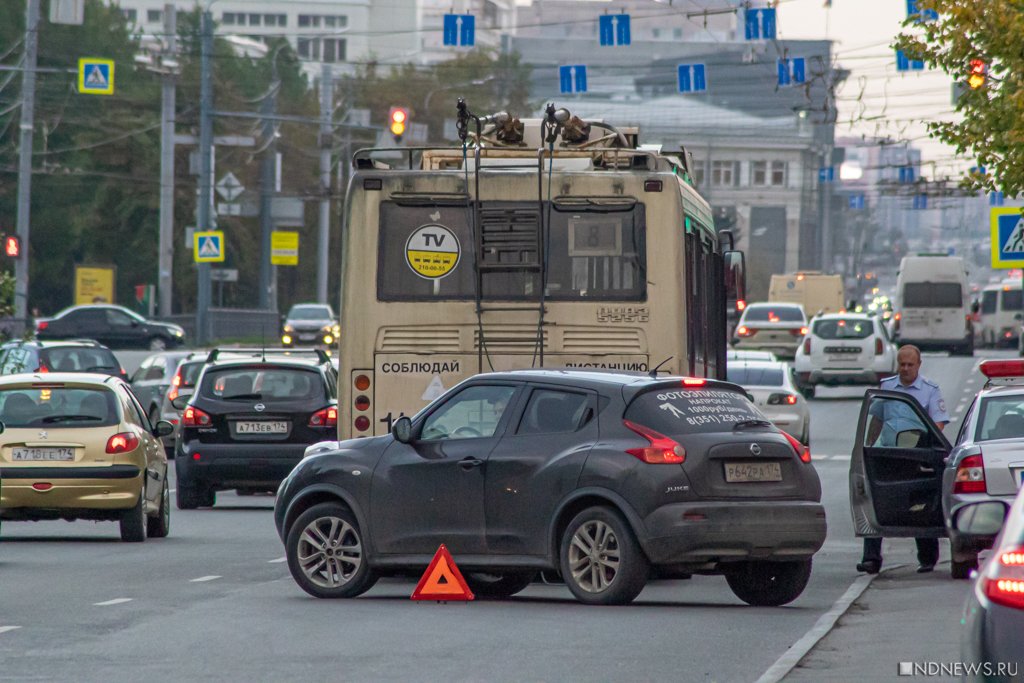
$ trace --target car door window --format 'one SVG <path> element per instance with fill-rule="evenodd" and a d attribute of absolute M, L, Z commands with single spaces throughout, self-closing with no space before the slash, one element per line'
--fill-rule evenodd
<path fill-rule="evenodd" d="M 158 363 L 154 363 L 150 368 L 148 368 L 142 379 L 145 381 L 162 381 L 164 377 L 164 366 L 162 362 Z"/>
<path fill-rule="evenodd" d="M 966 412 L 963 418 L 960 429 L 957 436 L 956 445 L 958 446 L 966 441 L 969 435 L 968 425 L 971 423 L 978 400 L 974 400 Z"/>
<path fill-rule="evenodd" d="M 144 380 L 153 363 L 152 357 L 145 360 L 133 374 L 130 381 L 134 383 Z"/>
<path fill-rule="evenodd" d="M 881 396 L 873 396 L 868 410 L 869 420 L 864 435 L 864 447 L 913 449 L 917 448 L 927 448 L 935 445 L 932 432 L 928 425 L 910 403 L 913 399 L 904 400 Z"/>
<path fill-rule="evenodd" d="M 128 403 L 130 410 L 125 413 L 130 421 L 140 426 L 147 432 L 152 431 L 148 418 L 137 401 L 134 396 L 127 387 L 121 385 L 121 390 L 125 399 Z"/>
<path fill-rule="evenodd" d="M 108 324 L 114 327 L 121 328 L 130 327 L 132 324 L 132 319 L 122 312 L 112 309 L 106 309 L 106 320 Z"/>
<path fill-rule="evenodd" d="M 516 433 L 520 435 L 571 432 L 579 428 L 590 416 L 587 394 L 544 389 L 536 389 L 532 393 L 523 414 Z"/>
<path fill-rule="evenodd" d="M 420 440 L 431 441 L 489 437 L 494 435 L 502 418 L 509 408 L 509 403 L 516 390 L 515 386 L 501 385 L 478 385 L 468 387 L 449 400 L 427 418 L 421 431 Z"/>

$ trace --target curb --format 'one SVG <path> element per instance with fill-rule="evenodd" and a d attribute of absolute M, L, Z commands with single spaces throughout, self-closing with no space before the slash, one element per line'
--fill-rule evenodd
<path fill-rule="evenodd" d="M 798 663 L 834 628 L 838 620 L 848 611 L 851 606 L 866 590 L 876 577 L 907 565 L 900 564 L 888 568 L 877 574 L 866 574 L 857 578 L 828 611 L 820 617 L 811 629 L 792 646 L 770 667 L 754 683 L 778 683 L 793 670 Z"/>

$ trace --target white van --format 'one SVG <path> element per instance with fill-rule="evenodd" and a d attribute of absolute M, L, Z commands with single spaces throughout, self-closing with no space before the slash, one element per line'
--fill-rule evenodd
<path fill-rule="evenodd" d="M 987 285 L 983 290 L 980 301 L 980 312 L 977 332 L 979 340 L 983 345 L 991 347 L 1004 346 L 1013 348 L 1017 346 L 1022 317 L 1024 310 L 1024 295 L 1021 279 L 1010 279 L 998 284 Z"/>
<path fill-rule="evenodd" d="M 907 256 L 902 259 L 897 279 L 896 310 L 893 319 L 893 337 L 899 344 L 910 343 L 924 349 L 948 350 L 955 355 L 973 355 L 974 339 L 969 300 L 969 293 L 966 269 L 962 258 L 953 256 Z"/>

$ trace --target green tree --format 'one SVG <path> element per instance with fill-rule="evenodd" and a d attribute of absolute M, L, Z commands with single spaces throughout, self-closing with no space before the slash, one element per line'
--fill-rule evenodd
<path fill-rule="evenodd" d="M 983 60 L 988 67 L 984 85 L 976 88 L 964 87 L 954 107 L 961 115 L 957 122 L 928 122 L 928 129 L 931 136 L 954 147 L 958 153 L 973 155 L 988 173 L 971 175 L 964 180 L 965 186 L 982 190 L 1001 190 L 1012 197 L 1024 193 L 1024 7 L 1017 0 L 918 0 L 919 10 L 936 10 L 939 20 L 921 22 L 913 15 L 904 24 L 905 30 L 897 39 L 894 46 L 912 59 L 922 59 L 930 66 L 942 69 L 958 83 L 966 83 L 972 60 Z"/>
<path fill-rule="evenodd" d="M 478 48 L 441 63 L 426 67 L 406 64 L 385 70 L 373 63 L 361 67 L 354 77 L 345 79 L 342 89 L 352 106 L 369 109 L 374 120 L 384 124 L 391 106 L 404 106 L 410 108 L 410 121 L 429 125 L 429 142 L 443 141 L 444 121 L 454 119 L 457 99 L 463 96 L 474 112 L 483 115 L 503 110 L 520 117 L 529 116 L 533 110 L 529 98 L 530 67 L 522 63 L 518 54 L 497 52 L 491 49 Z"/>

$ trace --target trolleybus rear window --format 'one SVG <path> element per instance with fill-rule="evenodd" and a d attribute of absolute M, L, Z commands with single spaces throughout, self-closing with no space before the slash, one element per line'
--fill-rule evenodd
<path fill-rule="evenodd" d="M 487 202 L 481 211 L 476 241 L 471 231 L 472 209 L 463 205 L 412 205 L 388 201 L 380 205 L 380 233 L 378 259 L 378 299 L 383 301 L 416 300 L 471 299 L 475 297 L 476 269 L 480 270 L 481 295 L 486 299 L 539 299 L 545 237 L 541 230 L 541 207 L 535 202 Z M 547 238 L 547 298 L 553 300 L 600 300 L 641 301 L 646 299 L 646 263 L 644 207 L 640 202 L 612 207 L 551 206 L 549 234 Z"/>

